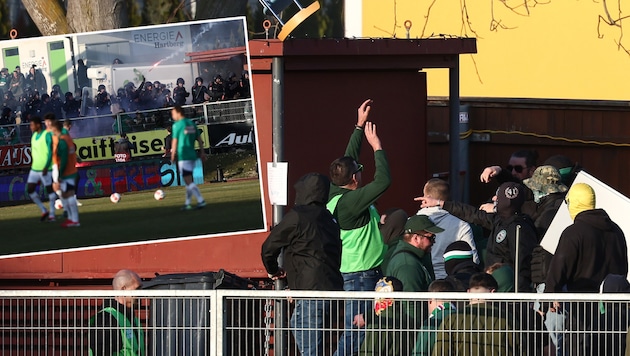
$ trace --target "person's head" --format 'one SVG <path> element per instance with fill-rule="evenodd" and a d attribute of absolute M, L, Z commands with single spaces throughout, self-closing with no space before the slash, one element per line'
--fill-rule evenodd
<path fill-rule="evenodd" d="M 528 150 L 520 150 L 522 151 L 517 151 L 512 154 L 506 167 L 506 168 L 512 175 L 514 177 L 522 181 L 523 179 L 530 178 L 536 168 L 538 156 L 537 152 Z"/>
<path fill-rule="evenodd" d="M 168 133 L 172 133 L 172 125 L 170 124 L 166 126 L 166 129 Z"/>
<path fill-rule="evenodd" d="M 13 77 L 17 79 L 19 77 L 19 73 L 16 69 L 13 73 Z"/>
<path fill-rule="evenodd" d="M 78 59 L 77 63 L 78 63 L 79 66 L 83 66 L 85 65 L 83 59 Z"/>
<path fill-rule="evenodd" d="M 41 95 L 41 100 L 46 103 L 50 100 L 50 98 L 49 94 L 45 94 L 47 93 Z"/>
<path fill-rule="evenodd" d="M 70 101 L 73 100 L 73 93 L 71 92 L 67 92 L 66 91 L 65 96 L 66 101 Z"/>
<path fill-rule="evenodd" d="M 352 190 L 354 190 L 361 186 L 361 173 L 364 166 L 355 161 L 352 157 L 346 156 L 340 158 L 339 158 L 332 162 L 329 169 L 330 178 L 333 184 L 337 186 L 346 188 Z"/>
<path fill-rule="evenodd" d="M 114 290 L 136 290 L 140 288 L 142 284 L 140 277 L 134 272 L 130 270 L 121 270 L 117 272 L 113 279 L 112 284 Z M 128 296 L 120 296 L 115 298 L 119 303 L 124 305 L 127 307 L 132 307 L 135 302 L 136 298 Z"/>
<path fill-rule="evenodd" d="M 568 190 L 567 186 L 562 183 L 562 179 L 560 174 L 556 168 L 550 165 L 545 165 L 536 168 L 531 178 L 523 179 L 523 184 L 532 190 L 535 202 L 539 203 L 541 198 L 554 193 L 563 193 Z"/>
<path fill-rule="evenodd" d="M 197 77 L 195 80 L 197 86 L 202 86 L 203 84 L 203 78 L 201 77 Z"/>
<path fill-rule="evenodd" d="M 122 64 L 122 62 L 119 58 L 115 58 L 113 61 L 114 66 L 115 65 L 120 64 Z"/>
<path fill-rule="evenodd" d="M 587 184 L 583 183 L 577 183 L 572 185 L 567 194 L 565 201 L 568 207 L 569 213 L 572 219 L 575 220 L 576 216 L 580 213 L 584 211 L 595 209 L 596 203 L 596 198 L 595 193 L 592 187 Z"/>
<path fill-rule="evenodd" d="M 30 128 L 30 129 L 33 133 L 38 132 L 40 132 L 42 129 L 42 121 L 40 117 L 38 116 L 34 116 L 30 118 L 30 124 L 29 122 Z"/>
<path fill-rule="evenodd" d="M 101 84 L 98 87 L 98 92 L 102 93 L 106 91 L 106 89 L 105 85 Z"/>
<path fill-rule="evenodd" d="M 182 78 L 178 78 L 176 82 L 177 84 L 177 86 L 182 87 L 185 83 L 184 79 Z"/>
<path fill-rule="evenodd" d="M 218 75 L 215 75 L 213 79 L 214 83 L 221 84 L 223 81 L 222 76 L 220 74 L 216 74 Z"/>
<path fill-rule="evenodd" d="M 506 218 L 521 212 L 521 208 L 525 200 L 525 195 L 524 188 L 521 184 L 512 182 L 507 182 L 500 185 L 496 192 L 494 199 L 496 213 L 502 217 Z"/>
<path fill-rule="evenodd" d="M 180 106 L 174 106 L 171 111 L 171 116 L 173 120 L 177 121 L 182 119 L 183 117 L 184 119 L 184 111 L 182 107 Z"/>
<path fill-rule="evenodd" d="M 21 73 L 21 67 L 20 66 L 16 66 L 15 69 L 15 70 L 17 73 Z"/>
<path fill-rule="evenodd" d="M 514 272 L 513 268 L 509 264 L 503 263 L 495 263 L 488 267 L 485 272 L 491 275 L 496 280 L 498 287 L 496 292 L 513 292 L 515 287 Z"/>
<path fill-rule="evenodd" d="M 59 120 L 55 120 L 50 122 L 48 121 L 46 122 L 47 126 L 47 128 L 49 128 L 52 134 L 56 136 L 62 133 L 62 124 Z"/>
<path fill-rule="evenodd" d="M 449 184 L 445 180 L 437 178 L 432 178 L 426 182 L 424 187 L 423 192 L 424 197 L 428 197 L 444 201 L 449 200 L 449 195 L 450 193 L 449 188 Z"/>
<path fill-rule="evenodd" d="M 50 129 L 53 124 L 53 123 L 57 121 L 57 119 L 54 113 L 50 112 L 49 112 L 45 114 L 43 118 L 45 122 L 47 128 Z"/>
<path fill-rule="evenodd" d="M 484 272 L 479 272 L 471 276 L 469 282 L 469 286 L 468 293 L 494 293 L 498 288 L 498 283 L 491 275 Z"/>
<path fill-rule="evenodd" d="M 575 164 L 569 157 L 562 155 L 555 155 L 548 158 L 544 163 L 545 165 L 549 165 L 553 166 L 558 169 L 561 176 L 562 183 L 567 186 L 571 186 L 577 174 L 583 168 L 576 162 Z"/>
<path fill-rule="evenodd" d="M 299 178 L 294 187 L 296 192 L 295 205 L 307 205 L 314 204 L 324 206 L 328 200 L 330 186 L 330 182 L 326 176 L 318 173 L 309 173 Z"/>
<path fill-rule="evenodd" d="M 465 241 L 458 240 L 453 242 L 447 246 L 443 255 L 444 261 L 445 270 L 448 275 L 453 275 L 457 269 L 457 267 L 464 263 L 468 265 L 474 264 L 473 256 L 473 252 L 471 246 Z"/>
<path fill-rule="evenodd" d="M 67 119 L 63 121 L 63 127 L 68 131 L 70 131 L 72 127 L 72 125 L 73 125 L 71 120 L 69 119 Z"/>
<path fill-rule="evenodd" d="M 385 211 L 381 216 L 380 224 L 379 229 L 383 238 L 383 243 L 388 244 L 403 234 L 405 225 L 408 218 L 408 214 L 402 209 L 397 208 L 393 208 Z"/>
<path fill-rule="evenodd" d="M 414 215 L 407 220 L 405 227 L 403 238 L 404 241 L 417 248 L 426 252 L 429 252 L 432 246 L 435 242 L 435 235 L 444 231 L 443 229 L 437 226 L 425 215 Z"/>
<path fill-rule="evenodd" d="M 35 67 L 37 66 L 33 65 L 30 69 L 29 67 L 29 73 L 31 74 L 35 74 L 36 69 Z"/>
<path fill-rule="evenodd" d="M 430 284 L 428 288 L 428 293 L 435 293 L 454 292 L 455 289 L 451 282 L 443 279 L 437 279 Z M 439 298 L 433 298 L 428 300 L 428 313 L 431 314 L 435 308 L 445 303 L 445 301 Z"/>

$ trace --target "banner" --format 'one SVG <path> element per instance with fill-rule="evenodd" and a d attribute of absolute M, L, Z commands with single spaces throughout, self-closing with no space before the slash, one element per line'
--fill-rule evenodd
<path fill-rule="evenodd" d="M 5 146 L 0 146 L 0 169 L 30 167 L 32 162 L 31 151 L 30 145 L 24 144 L 17 144 L 19 145 Z"/>
<path fill-rule="evenodd" d="M 212 148 L 224 148 L 242 146 L 252 146 L 254 143 L 254 127 L 253 122 L 238 122 L 236 123 L 228 123 L 224 124 L 208 125 L 209 132 L 210 146 Z"/>

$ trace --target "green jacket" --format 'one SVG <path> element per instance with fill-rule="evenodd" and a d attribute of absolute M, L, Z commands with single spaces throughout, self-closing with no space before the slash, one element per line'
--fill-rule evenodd
<path fill-rule="evenodd" d="M 365 316 L 366 325 L 365 338 L 358 355 L 365 356 L 379 355 L 388 356 L 392 355 L 403 356 L 407 356 L 411 355 L 415 344 L 416 332 L 421 326 L 421 319 L 417 319 L 409 316 L 405 311 L 408 307 L 407 302 L 401 301 L 392 301 L 392 305 L 382 311 L 380 315 L 376 315 L 374 310 L 369 310 Z M 418 300 L 414 302 L 425 304 L 427 302 Z"/>
<path fill-rule="evenodd" d="M 403 291 L 410 292 L 416 292 L 427 291 L 430 283 L 432 282 L 430 274 L 425 267 L 422 261 L 426 253 L 422 250 L 415 247 L 401 239 L 393 247 L 392 251 L 387 253 L 387 257 L 383 262 L 382 267 L 384 275 L 394 277 L 400 280 L 403 285 Z"/>
<path fill-rule="evenodd" d="M 436 342 L 433 348 L 433 356 L 447 355 L 470 356 L 504 356 L 519 355 L 523 352 L 519 348 L 518 339 L 514 335 L 511 318 L 506 312 L 485 303 L 470 305 L 454 314 L 450 314 L 443 322 L 441 327 L 437 334 Z"/>
<path fill-rule="evenodd" d="M 431 355 L 436 339 L 437 332 L 436 331 L 447 317 L 454 312 L 454 307 L 449 303 L 445 303 L 434 310 L 429 317 L 423 324 L 420 332 L 418 333 L 415 347 L 412 356 L 427 356 Z"/>
<path fill-rule="evenodd" d="M 349 190 L 332 184 L 330 190 L 328 208 L 336 219 L 341 230 L 342 248 L 342 254 L 341 271 L 345 273 L 367 270 L 380 266 L 386 247 L 378 230 L 379 215 L 373 205 L 391 184 L 391 179 L 387 160 L 384 150 L 379 150 L 374 153 L 376 170 L 373 181 L 355 190 Z M 364 134 L 363 130 L 355 129 L 349 141 L 345 154 L 358 161 Z"/>

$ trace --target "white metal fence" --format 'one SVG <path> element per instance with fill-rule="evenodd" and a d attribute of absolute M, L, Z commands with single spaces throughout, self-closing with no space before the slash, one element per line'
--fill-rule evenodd
<path fill-rule="evenodd" d="M 333 355 L 344 330 L 344 304 L 349 300 L 368 302 L 368 310 L 355 321 L 362 326 L 353 328 L 349 339 L 361 355 L 623 355 L 626 347 L 630 294 L 509 294 L 331 292 L 231 290 L 142 290 L 135 291 L 0 291 L 0 354 L 5 355 L 87 355 L 92 346 L 95 355 L 112 353 L 98 349 L 117 346 L 124 335 L 137 341 L 145 355 L 300 355 L 299 348 L 321 355 Z M 122 330 L 109 314 L 94 318 L 105 307 L 136 296 L 132 317 L 119 310 L 130 320 L 137 317 L 141 324 L 140 329 L 130 325 Z M 429 317 L 429 304 L 440 307 Z M 379 316 L 374 312 L 375 300 L 381 311 Z M 293 316 L 297 304 L 300 308 Z"/>

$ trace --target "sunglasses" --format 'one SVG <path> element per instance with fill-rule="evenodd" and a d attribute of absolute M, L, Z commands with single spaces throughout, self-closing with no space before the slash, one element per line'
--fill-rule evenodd
<path fill-rule="evenodd" d="M 355 174 L 362 171 L 363 169 L 363 165 L 361 164 L 357 164 L 357 169 L 352 173 Z"/>
<path fill-rule="evenodd" d="M 515 171 L 518 173 L 522 173 L 524 169 L 526 169 L 527 168 L 519 165 L 516 166 L 508 165 L 506 166 L 506 170 L 510 172 Z"/>
<path fill-rule="evenodd" d="M 419 236 L 426 238 L 432 242 L 435 242 L 436 236 L 435 234 L 429 233 L 415 233 Z"/>

